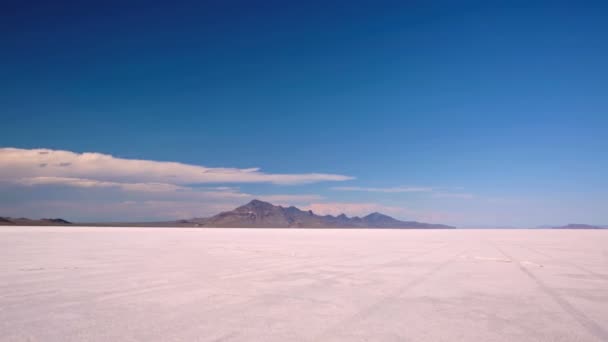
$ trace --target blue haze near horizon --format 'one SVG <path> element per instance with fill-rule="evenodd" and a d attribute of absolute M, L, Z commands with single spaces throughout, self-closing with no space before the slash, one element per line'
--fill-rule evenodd
<path fill-rule="evenodd" d="M 379 206 L 409 208 L 391 215 L 408 220 L 411 212 L 446 212 L 444 223 L 460 225 L 531 225 L 577 223 L 608 224 L 608 92 L 608 6 L 601 2 L 395 2 L 251 2 L 181 2 L 177 4 L 150 1 L 139 5 L 62 3 L 3 8 L 1 12 L 0 103 L 3 131 L 0 140 L 1 147 L 38 148 L 104 153 L 126 158 L 174 161 L 205 166 L 255 168 L 274 173 L 332 173 L 353 176 L 356 180 L 299 185 L 237 184 L 248 193 L 317 194 L 327 202 L 375 203 Z M 339 191 L 335 187 L 387 188 L 413 186 L 433 187 L 446 196 L 370 191 Z"/>

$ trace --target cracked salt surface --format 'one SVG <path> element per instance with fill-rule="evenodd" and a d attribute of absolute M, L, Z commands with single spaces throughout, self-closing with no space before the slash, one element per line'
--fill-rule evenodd
<path fill-rule="evenodd" d="M 53 227 L 1 227 L 0 232 L 0 341 L 433 341 L 608 341 L 608 231 L 520 230 L 431 230 L 179 229 Z"/>

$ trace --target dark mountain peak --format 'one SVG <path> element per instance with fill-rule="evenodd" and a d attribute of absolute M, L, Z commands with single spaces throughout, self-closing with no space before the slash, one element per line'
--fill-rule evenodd
<path fill-rule="evenodd" d="M 253 200 L 248 203 L 244 205 L 239 207 L 232 211 L 221 213 L 222 214 L 227 215 L 225 214 L 235 213 L 251 215 L 264 216 L 272 215 L 272 213 L 279 213 L 284 212 L 290 210 L 279 206 L 276 206 L 270 203 L 258 200 Z"/>
<path fill-rule="evenodd" d="M 364 219 L 393 219 L 393 218 L 387 215 L 377 212 L 373 212 L 364 217 Z"/>
<path fill-rule="evenodd" d="M 365 225 L 372 227 L 390 228 L 413 224 L 414 226 L 418 223 L 414 222 L 406 222 L 400 221 L 389 216 L 376 212 L 375 212 L 361 218 Z"/>
<path fill-rule="evenodd" d="M 371 223 L 382 223 L 384 224 L 389 223 L 391 224 L 401 222 L 401 221 L 395 219 L 387 215 L 376 212 L 375 212 L 363 217 L 364 222 L 365 221 Z"/>
<path fill-rule="evenodd" d="M 60 218 L 44 218 L 40 220 L 42 221 L 49 222 L 49 223 L 62 224 L 70 224 L 72 223 L 68 221 Z"/>
<path fill-rule="evenodd" d="M 232 211 L 223 213 L 222 214 L 234 212 L 245 213 L 256 213 L 260 214 L 269 212 L 285 210 L 283 207 L 275 206 L 270 203 L 254 199 L 248 203 L 239 207 Z"/>
<path fill-rule="evenodd" d="M 275 206 L 268 202 L 266 202 L 256 199 L 254 199 L 245 205 L 243 206 L 246 207 L 275 207 Z"/>
<path fill-rule="evenodd" d="M 7 224 L 13 224 L 13 223 L 9 218 L 1 217 L 0 218 L 0 223 Z"/>
<path fill-rule="evenodd" d="M 342 219 L 348 219 L 348 217 L 343 213 L 339 215 L 335 218 Z"/>

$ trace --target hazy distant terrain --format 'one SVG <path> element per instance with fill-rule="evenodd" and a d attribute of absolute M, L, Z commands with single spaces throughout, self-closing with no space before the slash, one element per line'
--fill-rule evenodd
<path fill-rule="evenodd" d="M 6 225 L 33 226 L 49 226 L 58 225 L 124 227 L 192 227 L 227 228 L 373 228 L 396 229 L 450 229 L 456 227 L 443 224 L 419 222 L 415 221 L 402 221 L 377 212 L 361 217 L 349 217 L 344 214 L 335 216 L 329 215 L 318 215 L 309 210 L 305 211 L 292 206 L 284 207 L 258 200 L 253 200 L 248 203 L 230 211 L 222 212 L 214 216 L 166 221 L 146 222 L 74 222 L 59 218 L 47 218 L 39 219 L 0 217 L 0 226 Z M 544 225 L 535 227 L 541 229 L 606 229 L 608 226 L 572 223 L 560 226 L 552 225 Z M 515 229 L 527 227 L 504 227 L 495 227 L 495 228 L 506 229 Z"/>
<path fill-rule="evenodd" d="M 455 227 L 441 224 L 424 223 L 415 221 L 401 221 L 377 212 L 361 217 L 348 217 L 343 214 L 336 216 L 327 215 L 323 216 L 315 214 L 311 211 L 303 211 L 293 206 L 285 207 L 274 205 L 270 203 L 257 200 L 253 200 L 248 203 L 230 211 L 223 212 L 207 218 L 182 219 L 173 221 L 149 222 L 87 223 L 77 223 L 77 225 L 108 226 L 127 226 L 140 227 L 144 226 L 165 227 L 176 227 L 251 228 L 396 228 L 419 228 L 442 229 Z M 0 217 L 0 225 L 64 225 L 72 223 L 62 219 L 45 219 L 35 220 L 23 218 L 17 219 Z"/>
<path fill-rule="evenodd" d="M 585 224 L 566 224 L 568 225 L 560 226 L 553 227 L 551 228 L 558 229 L 603 229 L 607 227 L 603 226 L 593 225 Z"/>
<path fill-rule="evenodd" d="M 180 229 L 61 227 L 3 227 L 0 232 L 0 341 L 403 341 L 607 341 L 608 335 L 608 232 L 600 230 L 459 230 Z"/>

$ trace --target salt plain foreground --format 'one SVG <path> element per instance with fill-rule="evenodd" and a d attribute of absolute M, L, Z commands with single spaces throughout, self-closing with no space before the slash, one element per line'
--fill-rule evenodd
<path fill-rule="evenodd" d="M 369 230 L 113 228 L 41 227 L 0 227 L 0 340 L 5 341 L 608 341 L 608 231 L 527 230 Z"/>

